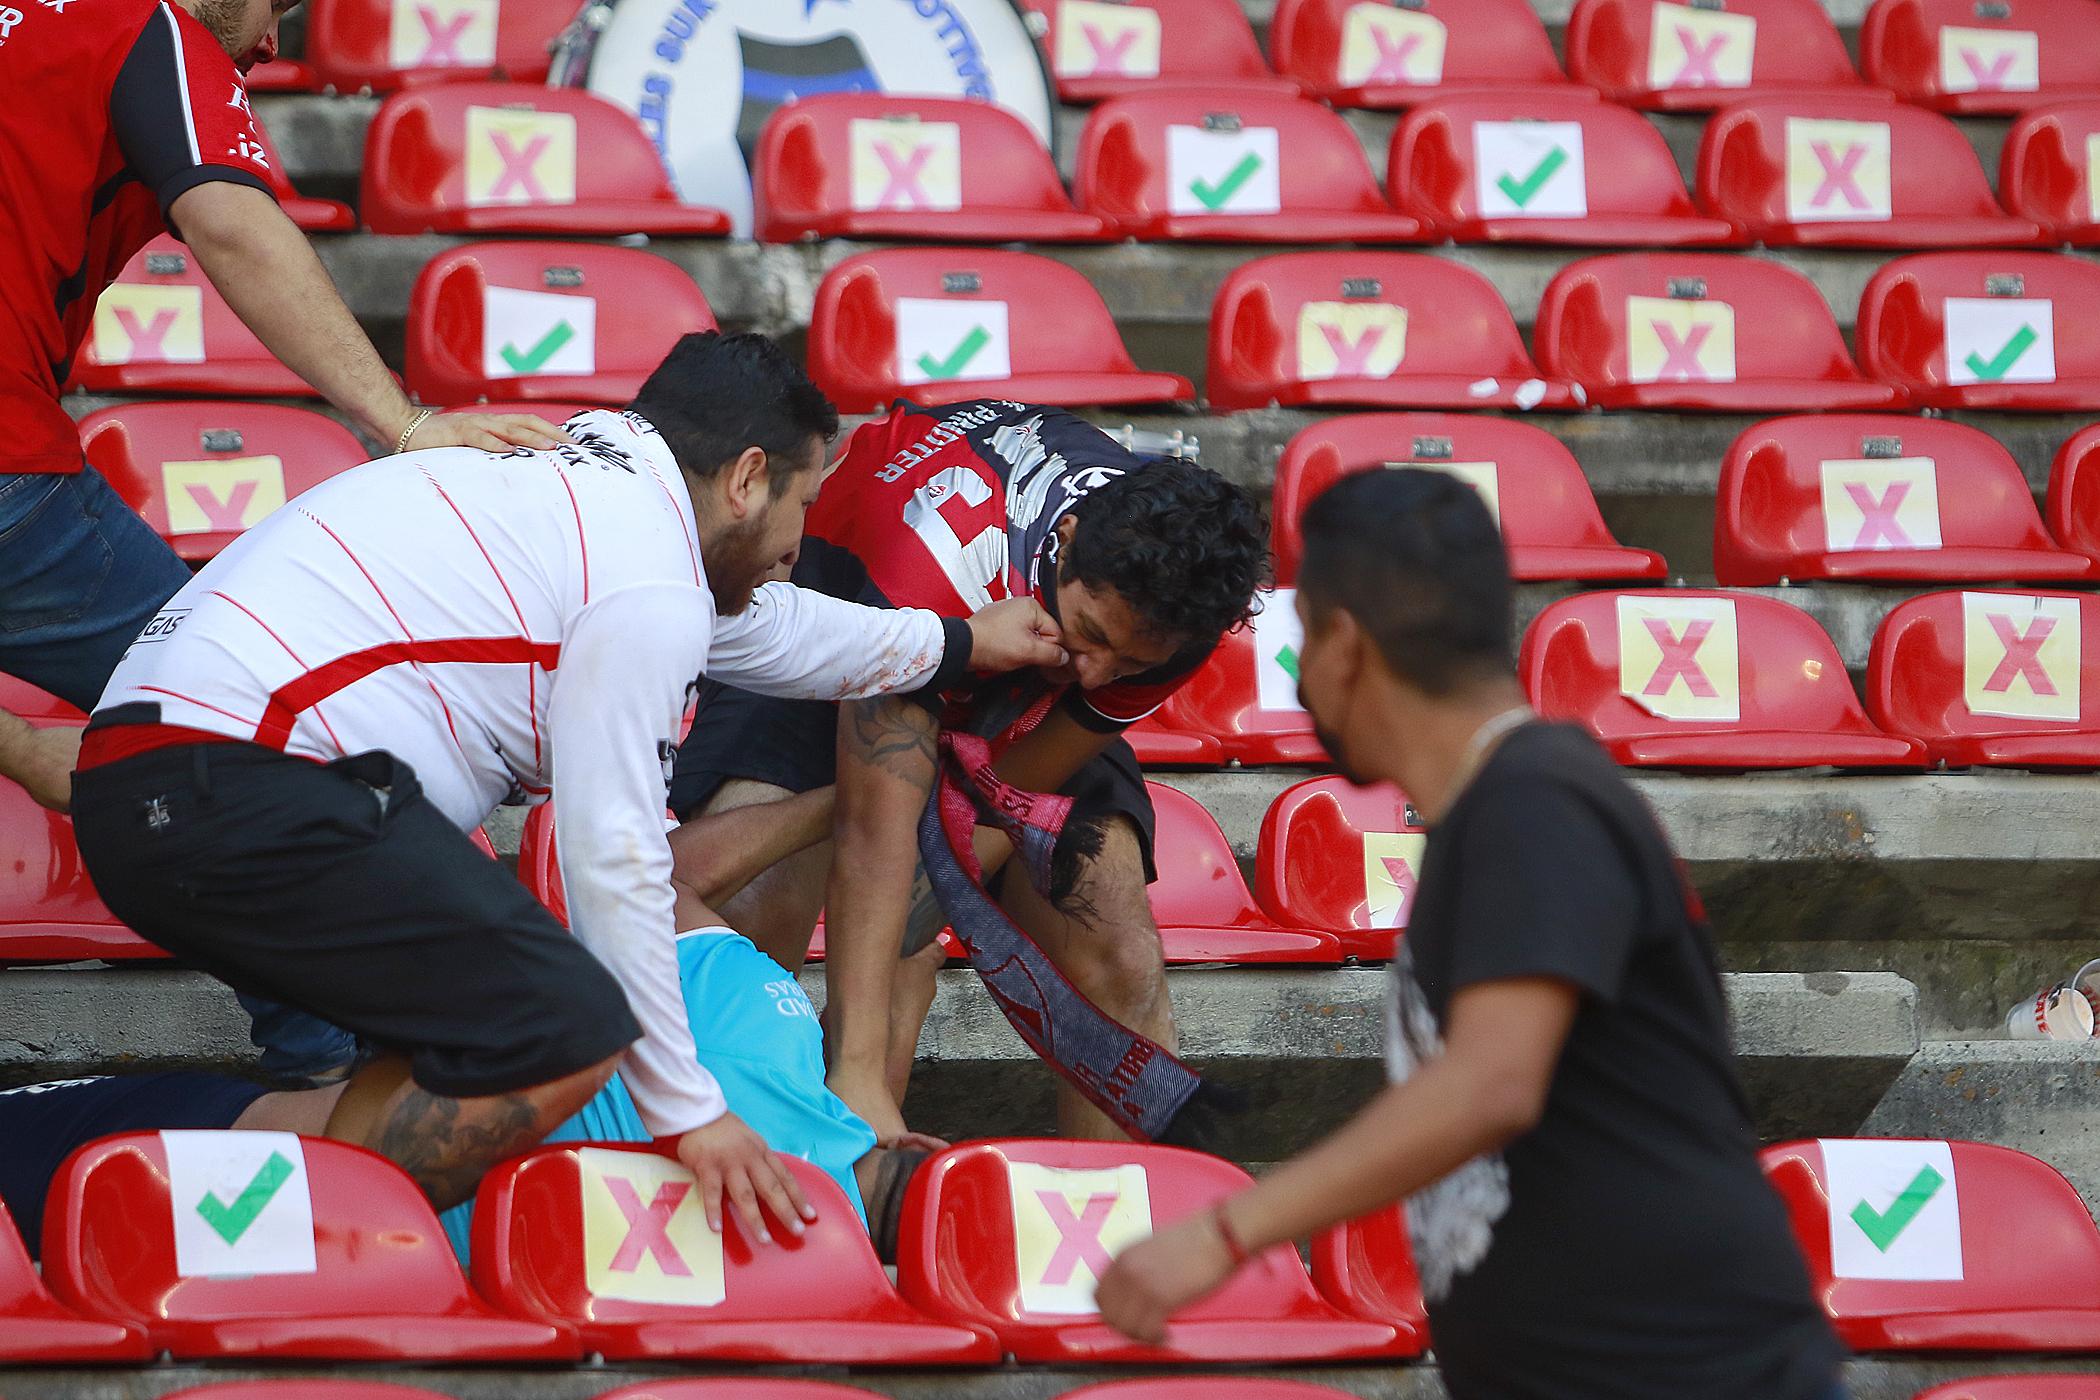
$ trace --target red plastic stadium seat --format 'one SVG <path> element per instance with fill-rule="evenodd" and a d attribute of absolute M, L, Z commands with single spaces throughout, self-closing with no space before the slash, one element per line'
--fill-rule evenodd
<path fill-rule="evenodd" d="M 1829 15 L 1817 0 L 1724 0 L 1712 7 L 1673 0 L 1577 0 L 1565 35 L 1569 74 L 1614 101 L 1652 110 L 1707 111 L 1739 100 L 1857 94 L 1865 91 Z"/>
<path fill-rule="evenodd" d="M 543 83 L 549 71 L 551 42 L 577 14 L 577 0 L 310 0 L 307 24 L 308 55 L 321 79 L 336 89 L 386 91 L 400 86 L 437 81 L 500 78 L 523 83 Z"/>
<path fill-rule="evenodd" d="M 1345 476 L 1386 467 L 1409 467 L 1448 472 L 1480 490 L 1502 529 L 1512 577 L 1521 581 L 1573 579 L 1615 580 L 1662 579 L 1668 572 L 1663 557 L 1652 551 L 1623 546 L 1609 533 L 1581 467 L 1562 441 L 1534 425 L 1499 418 L 1460 414 L 1353 414 L 1323 420 L 1300 431 L 1286 446 L 1277 469 L 1272 510 L 1273 549 L 1278 583 L 1294 584 L 1303 548 L 1298 522 L 1312 500 Z"/>
<path fill-rule="evenodd" d="M 907 1191 L 899 1231 L 899 1286 L 907 1297 L 932 1314 L 991 1328 L 1011 1355 L 1025 1363 L 1280 1362 L 1381 1354 L 1395 1342 L 1394 1328 L 1345 1316 L 1320 1298 L 1290 1245 L 1270 1247 L 1213 1295 L 1176 1313 L 1165 1346 L 1135 1344 L 1100 1321 L 1092 1305 L 1093 1288 L 1112 1254 L 1154 1229 L 1202 1211 L 1249 1184 L 1251 1178 L 1231 1163 L 1185 1149 L 1117 1142 L 1012 1140 L 967 1144 L 939 1154 L 922 1167 Z"/>
<path fill-rule="evenodd" d="M 1809 615 L 1783 602 L 1754 595 L 1697 590 L 1589 593 L 1556 601 L 1543 610 L 1525 634 L 1518 667 L 1533 706 L 1548 718 L 1583 723 L 1621 764 L 1686 768 L 1921 767 L 1927 758 L 1922 744 L 1878 731 L 1862 709 L 1834 644 Z"/>
<path fill-rule="evenodd" d="M 917 1312 L 891 1287 L 851 1204 L 828 1174 L 798 1159 L 782 1158 L 819 1214 L 799 1238 L 780 1231 L 771 1245 L 752 1245 L 731 1212 L 719 1234 L 709 1229 L 691 1174 L 675 1160 L 644 1147 L 566 1144 L 537 1150 L 499 1166 L 484 1178 L 477 1194 L 472 1255 L 476 1287 L 507 1312 L 573 1327 L 588 1350 L 616 1360 L 685 1358 L 807 1364 L 939 1365 L 997 1361 L 999 1348 L 986 1329 L 933 1320 Z"/>
<path fill-rule="evenodd" d="M 830 270 L 818 289 L 809 337 L 811 375 L 844 413 L 873 413 L 898 398 L 926 406 L 985 396 L 1061 405 L 1151 403 L 1191 399 L 1194 387 L 1179 375 L 1140 371 L 1132 361 L 1104 304 L 1084 275 L 1050 259 L 1025 253 L 969 249 L 890 249 L 853 256 Z"/>
<path fill-rule="evenodd" d="M 126 404 L 93 412 L 78 424 L 85 457 L 185 560 L 198 563 L 212 558 L 242 532 L 299 493 L 371 457 L 349 429 L 318 412 L 282 405 L 195 401 Z"/>
<path fill-rule="evenodd" d="M 339 201 L 306 197 L 298 193 L 263 122 L 258 117 L 253 124 L 263 148 L 263 159 L 267 161 L 269 182 L 281 209 L 300 229 L 312 232 L 341 232 L 356 229 L 356 216 L 348 205 Z"/>
<path fill-rule="evenodd" d="M 1934 760 L 1951 766 L 2100 767 L 2100 599 L 2088 594 L 1952 590 L 1911 599 L 1890 611 L 1877 631 L 1868 667 L 1868 709 L 1883 728 L 1924 741 Z"/>
<path fill-rule="evenodd" d="M 721 210 L 680 203 L 654 145 L 631 113 L 581 90 L 494 83 L 452 83 L 407 90 L 386 99 L 368 129 L 360 203 L 368 228 L 377 233 L 520 233 L 586 235 L 708 236 L 728 233 L 731 221 Z"/>
<path fill-rule="evenodd" d="M 4 1205 L 0 1201 L 0 1363 L 17 1366 L 59 1362 L 134 1362 L 150 1360 L 154 1352 L 142 1329 L 127 1323 L 87 1318 L 62 1305 L 43 1284 Z"/>
<path fill-rule="evenodd" d="M 1838 1139 L 1777 1144 L 1760 1154 L 1767 1178 L 1785 1202 L 1817 1295 L 1846 1345 L 1861 1351 L 2088 1351 L 2100 1349 L 2100 1234 L 2075 1189 L 2047 1163 L 2016 1150 L 1970 1142 L 1935 1143 Z M 1828 1148 L 1867 1154 L 1834 1183 Z M 2021 1400 L 2035 1400 L 2046 1392 L 2022 1388 Z M 1833 1265 L 1841 1254 L 1849 1265 L 1842 1274 Z"/>
<path fill-rule="evenodd" d="M 1751 237 L 1770 245 L 1897 247 L 2028 246 L 2042 241 L 2042 227 L 2032 219 L 2009 216 L 1998 204 L 1971 145 L 1952 121 L 1919 108 L 1870 98 L 1838 100 L 1773 100 L 1730 107 L 1709 122 L 1700 148 L 1698 184 L 1702 207 L 1745 228 Z"/>
<path fill-rule="evenodd" d="M 1168 767 L 1208 768 L 1222 765 L 1225 761 L 1222 747 L 1214 735 L 1190 732 L 1173 727 L 1171 697 L 1165 706 L 1125 730 L 1122 736 L 1143 768 Z"/>
<path fill-rule="evenodd" d="M 61 699 L 16 677 L 0 673 L 0 709 L 32 722 L 57 721 L 82 726 L 87 718 L 80 710 Z"/>
<path fill-rule="evenodd" d="M 1175 733 L 1210 736 L 1216 741 L 1218 761 L 1256 765 L 1329 763 L 1329 759 L 1314 734 L 1310 717 L 1297 701 L 1295 669 L 1302 638 L 1295 612 L 1295 589 L 1280 588 L 1263 595 L 1263 613 L 1248 625 L 1224 635 L 1214 653 L 1155 714 L 1161 726 Z"/>
<path fill-rule="evenodd" d="M 626 404 L 682 334 L 715 328 L 716 322 L 703 294 L 681 268 L 648 251 L 593 243 L 477 242 L 452 248 L 425 265 L 411 293 L 406 358 L 407 379 L 414 394 L 427 403 L 470 404 L 484 398 L 579 400 L 614 406 Z"/>
<path fill-rule="evenodd" d="M 773 113 L 758 140 L 753 178 L 757 236 L 770 242 L 833 237 L 959 241 L 1098 241 L 1112 236 L 1106 219 L 1074 209 L 1048 152 L 1031 130 L 1010 112 L 987 102 L 840 92 L 806 97 Z"/>
<path fill-rule="evenodd" d="M 231 309 L 184 245 L 164 233 L 151 240 L 128 262 L 97 302 L 92 329 L 75 362 L 74 387 L 96 393 L 198 394 L 216 396 L 318 396 L 316 391 L 278 362 Z"/>
<path fill-rule="evenodd" d="M 1270 405 L 1465 408 L 1574 406 L 1574 389 L 1563 379 L 1546 377 L 1532 361 L 1500 295 L 1484 276 L 1443 257 L 1399 252 L 1340 251 L 1284 254 L 1247 261 L 1225 278 L 1212 307 L 1207 392 L 1210 404 L 1221 411 Z"/>
<path fill-rule="evenodd" d="M 1396 108 L 1439 97 L 1484 93 L 1522 93 L 1571 87 L 1557 63 L 1543 23 L 1527 0 L 1423 0 L 1416 6 L 1391 6 L 1359 0 L 1278 0 L 1270 28 L 1270 44 L 1276 69 L 1296 80 L 1311 95 L 1345 107 Z"/>
<path fill-rule="evenodd" d="M 310 93 L 320 90 L 320 79 L 311 65 L 302 60 L 280 56 L 265 64 L 259 64 L 243 77 L 244 84 L 251 94 Z"/>
<path fill-rule="evenodd" d="M 1884 408 L 1902 405 L 1901 390 L 1862 378 L 1822 297 L 1805 275 L 1777 263 L 1740 254 L 1611 254 L 1570 263 L 1552 279 L 1541 302 L 1534 331 L 1539 361 L 1549 375 L 1579 382 L 1591 402 L 1606 408 L 1632 407 L 1734 412 L 1804 409 Z"/>
<path fill-rule="evenodd" d="M 1059 1400 L 1340 1400 L 1345 1392 L 1302 1382 L 1242 1376 L 1171 1376 L 1104 1382 L 1067 1391 Z"/>
<path fill-rule="evenodd" d="M 876 1400 L 880 1393 L 828 1382 L 782 1378 L 753 1374 L 727 1378 L 668 1379 L 638 1383 L 603 1393 L 596 1400 Z"/>
<path fill-rule="evenodd" d="M 1868 373 L 1907 392 L 1915 403 L 1926 407 L 2058 411 L 2100 408 L 2100 325 L 2089 312 L 2100 300 L 2100 266 L 2067 254 L 2033 252 L 1973 253 L 1923 253 L 1891 261 L 1874 274 L 1861 296 L 1856 337 L 1861 365 Z"/>
<path fill-rule="evenodd" d="M 1281 922 L 1330 931 L 1340 937 L 1343 955 L 1363 960 L 1390 960 L 1405 927 L 1421 872 L 1426 829 L 1403 794 L 1389 784 L 1361 788 L 1338 776 L 1302 781 L 1279 794 L 1263 818 L 1256 858 L 1257 889 L 1261 905 Z"/>
<path fill-rule="evenodd" d="M 1918 1393 L 1913 1400 L 2100 1400 L 2100 1376 L 2065 1374 L 2060 1375 L 2020 1374 L 1965 1379 L 1934 1387 Z"/>
<path fill-rule="evenodd" d="M 1079 206 L 1109 220 L 1119 235 L 1146 240 L 1250 242 L 1403 242 L 1420 240 L 1422 225 L 1386 204 L 1355 135 L 1339 115 L 1315 102 L 1286 95 L 1178 90 L 1118 98 L 1091 113 L 1081 138 L 1074 181 Z"/>
<path fill-rule="evenodd" d="M 583 1353 L 566 1328 L 499 1315 L 470 1291 L 428 1201 L 409 1178 L 385 1158 L 346 1143 L 271 1133 L 216 1134 L 200 1144 L 198 1169 L 180 1198 L 171 1179 L 169 1138 L 157 1133 L 127 1133 L 97 1140 L 68 1157 L 52 1184 L 46 1210 L 42 1266 L 54 1294 L 86 1312 L 141 1325 L 156 1346 L 182 1358 L 287 1357 L 340 1360 L 575 1360 Z M 214 1172 L 200 1159 L 222 1153 L 222 1167 Z M 295 1142 L 305 1169 L 287 1152 Z"/>
<path fill-rule="evenodd" d="M 1277 923 L 1250 896 L 1230 844 L 1215 820 L 1196 798 L 1163 784 L 1147 782 L 1157 821 L 1155 847 L 1159 878 L 1148 892 L 1168 963 L 1338 963 L 1342 949 L 1333 934 Z"/>
<path fill-rule="evenodd" d="M 2077 433 L 2062 445 L 2054 460 L 2046 498 L 2047 521 L 2053 536 L 2066 547 L 2100 561 L 2100 424 Z"/>
<path fill-rule="evenodd" d="M 2002 151 L 1999 180 L 2006 206 L 2017 214 L 2038 221 L 2052 240 L 2087 246 L 2100 244 L 2100 100 L 2054 104 L 2032 109 L 2015 121 Z"/>
<path fill-rule="evenodd" d="M 1335 1227 L 1313 1238 L 1310 1264 L 1316 1285 L 1325 1297 L 1350 1314 L 1395 1326 L 1407 1354 L 1418 1354 L 1431 1344 L 1419 1280 L 1414 1266 L 1403 1205 L 1396 1205 Z"/>
<path fill-rule="evenodd" d="M 2014 113 L 2045 102 L 2100 97 L 2100 3 L 2090 0 L 1877 0 L 1865 17 L 1860 39 L 1861 67 L 1868 80 L 1909 101 L 1946 111 L 1968 113 Z"/>
<path fill-rule="evenodd" d="M 170 1392 L 162 1400 L 447 1400 L 443 1393 L 385 1382 L 312 1378 L 225 1382 Z"/>
<path fill-rule="evenodd" d="M 1163 86 L 1195 86 L 1210 90 L 1296 92 L 1297 84 L 1268 70 L 1245 13 L 1236 0 L 1021 0 L 1023 7 L 1044 20 L 1043 47 L 1061 102 L 1083 104 Z"/>
<path fill-rule="evenodd" d="M 2082 580 L 2095 576 L 2094 560 L 2062 549 L 2046 532 L 2019 464 L 2003 446 L 1981 430 L 1945 420 L 1854 414 L 1796 415 L 1756 424 L 1737 437 L 1723 461 L 1717 497 L 1714 542 L 1715 576 L 1723 586 L 1752 586 L 1819 578 L 1867 581 L 1954 580 Z"/>
<path fill-rule="evenodd" d="M 1727 218 L 1709 217 L 1693 205 L 1667 144 L 1649 119 L 1581 90 L 1456 99 L 1419 106 L 1395 129 L 1388 169 L 1388 192 L 1394 204 L 1457 242 L 1530 242 L 1586 245 L 1687 246 L 1742 242 L 1739 230 Z"/>

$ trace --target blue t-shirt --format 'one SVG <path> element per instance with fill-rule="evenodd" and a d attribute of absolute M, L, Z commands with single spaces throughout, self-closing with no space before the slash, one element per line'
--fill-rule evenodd
<path fill-rule="evenodd" d="M 740 934 L 717 930 L 683 935 L 677 945 L 681 983 L 699 1062 L 716 1077 L 730 1109 L 779 1153 L 800 1158 L 822 1168 L 839 1184 L 865 1227 L 866 1220 L 853 1165 L 877 1144 L 874 1130 L 826 1088 L 821 1027 L 816 1012 L 793 975 Z M 545 1141 L 651 1142 L 622 1080 L 616 1075 L 580 1112 L 549 1133 Z M 466 1262 L 472 1214 L 471 1201 L 443 1213 L 442 1222 L 462 1263 Z"/>

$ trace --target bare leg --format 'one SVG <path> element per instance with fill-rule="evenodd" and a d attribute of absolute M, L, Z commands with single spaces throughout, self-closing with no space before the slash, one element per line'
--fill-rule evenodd
<path fill-rule="evenodd" d="M 901 961 L 892 985 L 890 1040 L 885 1067 L 886 1082 L 898 1105 L 903 1104 L 915 1059 L 919 1035 L 936 994 L 936 976 L 946 957 L 938 943 L 932 943 Z"/>
<path fill-rule="evenodd" d="M 263 1095 L 250 1104 L 230 1126 L 235 1129 L 291 1132 L 309 1136 L 324 1136 L 330 1116 L 347 1088 L 347 1083 L 338 1083 L 315 1089 L 274 1092 Z"/>
<path fill-rule="evenodd" d="M 723 920 L 792 972 L 805 961 L 815 922 L 823 906 L 825 883 L 831 859 L 831 843 L 828 839 L 771 865 L 732 897 L 715 905 Z M 791 799 L 794 795 L 782 787 L 734 778 L 724 783 L 702 810 L 705 816 Z"/>

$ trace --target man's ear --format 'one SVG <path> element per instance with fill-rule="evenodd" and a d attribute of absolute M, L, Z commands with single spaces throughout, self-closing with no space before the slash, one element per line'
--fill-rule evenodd
<path fill-rule="evenodd" d="M 768 455 L 763 448 L 751 446 L 722 468 L 717 477 L 724 504 L 733 519 L 745 520 L 762 513 L 768 504 L 771 491 L 771 473 Z"/>

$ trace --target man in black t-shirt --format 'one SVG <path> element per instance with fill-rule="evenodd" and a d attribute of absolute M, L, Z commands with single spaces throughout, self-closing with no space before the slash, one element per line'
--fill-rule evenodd
<path fill-rule="evenodd" d="M 1443 1381 L 1456 1400 L 1837 1400 L 1841 1349 L 1815 1301 L 1781 1204 L 1760 1174 L 1749 1107 L 1735 1072 L 1718 964 L 1704 917 L 1655 818 L 1608 758 L 1582 730 L 1537 721 L 1512 675 L 1510 582 L 1496 526 L 1476 494 L 1450 476 L 1405 470 L 1350 477 L 1313 502 L 1303 521 L 1301 692 L 1329 751 L 1353 780 L 1397 782 L 1432 827 L 1415 905 L 1393 979 L 1387 1050 L 1390 1085 L 1343 1129 L 1210 1213 L 1181 1222 L 1121 1255 L 1097 1291 L 1104 1318 L 1133 1337 L 1156 1341 L 1174 1310 L 1218 1287 L 1253 1252 L 1403 1200 Z"/>

